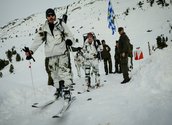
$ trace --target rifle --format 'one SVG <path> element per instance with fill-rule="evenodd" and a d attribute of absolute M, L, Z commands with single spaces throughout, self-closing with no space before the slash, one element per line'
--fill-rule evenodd
<path fill-rule="evenodd" d="M 66 9 L 66 11 L 64 15 L 63 13 L 62 20 L 64 23 L 68 23 L 67 22 L 68 15 L 67 17 L 68 8 L 69 4 Z"/>

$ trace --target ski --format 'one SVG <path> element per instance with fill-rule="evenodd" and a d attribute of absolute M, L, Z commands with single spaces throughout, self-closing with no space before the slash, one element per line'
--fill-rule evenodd
<path fill-rule="evenodd" d="M 104 84 L 100 84 L 99 86 L 94 85 L 94 86 L 88 88 L 87 91 L 87 92 L 91 92 L 90 91 L 98 89 L 104 86 Z"/>
<path fill-rule="evenodd" d="M 91 92 L 89 91 L 94 90 L 100 88 L 104 86 L 104 84 L 102 84 L 98 86 L 92 86 L 83 91 L 79 91 L 78 94 L 82 94 L 86 92 Z"/>
<path fill-rule="evenodd" d="M 88 91 L 86 90 L 82 91 L 79 91 L 78 94 L 82 94 Z"/>
<path fill-rule="evenodd" d="M 47 101 L 41 104 L 40 103 L 36 103 L 32 104 L 32 107 L 35 108 L 45 108 L 50 105 L 52 104 L 60 98 L 54 98 L 54 99 Z"/>
<path fill-rule="evenodd" d="M 62 108 L 56 115 L 52 116 L 52 118 L 61 118 L 64 114 L 69 108 L 71 105 L 76 99 L 76 98 L 77 97 L 73 96 L 70 101 L 66 102 L 65 100 L 63 107 Z"/>

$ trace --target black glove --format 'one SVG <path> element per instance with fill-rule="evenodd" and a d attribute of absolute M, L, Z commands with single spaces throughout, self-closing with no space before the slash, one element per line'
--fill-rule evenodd
<path fill-rule="evenodd" d="M 83 48 L 79 47 L 77 49 L 78 51 L 82 51 L 80 50 Z"/>
<path fill-rule="evenodd" d="M 28 60 L 32 59 L 32 54 L 31 56 L 30 52 L 28 56 L 26 56 L 26 60 Z"/>
<path fill-rule="evenodd" d="M 96 41 L 98 45 L 101 45 L 100 40 L 97 39 Z"/>
<path fill-rule="evenodd" d="M 95 57 L 93 58 L 97 58 L 98 55 L 96 54 L 92 55 Z"/>
<path fill-rule="evenodd" d="M 73 43 L 72 42 L 70 39 L 68 39 L 64 42 L 66 42 L 66 45 L 71 46 L 72 46 Z"/>
<path fill-rule="evenodd" d="M 77 38 L 76 40 L 77 44 L 79 41 Z"/>
<path fill-rule="evenodd" d="M 22 50 L 25 52 L 26 56 L 26 60 L 34 59 L 32 60 L 35 61 L 35 60 L 32 56 L 33 52 L 28 49 L 30 48 L 26 47 Z"/>

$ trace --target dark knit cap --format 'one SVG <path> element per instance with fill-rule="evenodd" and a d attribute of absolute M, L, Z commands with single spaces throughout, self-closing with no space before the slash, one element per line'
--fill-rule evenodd
<path fill-rule="evenodd" d="M 118 30 L 119 33 L 121 31 L 125 29 L 123 27 L 119 27 Z"/>
<path fill-rule="evenodd" d="M 54 16 L 55 15 L 55 11 L 51 8 L 50 8 L 46 10 L 46 17 L 50 16 L 48 15 L 53 15 Z"/>

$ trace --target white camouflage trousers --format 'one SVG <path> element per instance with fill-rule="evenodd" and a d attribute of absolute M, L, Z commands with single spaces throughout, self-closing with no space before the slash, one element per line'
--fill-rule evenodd
<path fill-rule="evenodd" d="M 92 85 L 91 84 L 91 67 L 92 69 L 92 70 L 95 75 L 95 84 L 99 84 L 100 82 L 100 77 L 99 70 L 98 59 L 86 59 L 85 62 L 85 81 L 88 86 Z"/>
<path fill-rule="evenodd" d="M 84 69 L 84 57 L 81 55 L 79 54 L 75 56 L 74 60 L 76 69 L 77 69 L 77 73 L 80 78 L 81 76 L 81 69 L 80 71 L 81 67 L 84 71 L 85 67 Z"/>
<path fill-rule="evenodd" d="M 66 86 L 70 86 L 72 83 L 72 75 L 70 71 L 69 64 L 69 57 L 66 55 L 59 55 L 61 56 L 57 56 L 51 57 L 49 59 L 49 70 L 50 68 L 52 78 L 54 82 L 54 86 L 57 88 L 59 88 L 59 81 L 63 80 L 65 81 L 64 85 Z"/>

